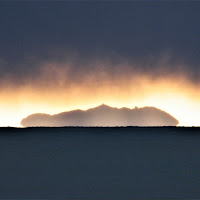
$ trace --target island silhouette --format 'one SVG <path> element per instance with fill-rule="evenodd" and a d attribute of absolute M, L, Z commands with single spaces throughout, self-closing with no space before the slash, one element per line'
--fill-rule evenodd
<path fill-rule="evenodd" d="M 125 107 L 121 108 L 116 108 L 103 104 L 102 105 L 86 110 L 74 110 L 52 115 L 42 113 L 38 113 L 32 114 L 21 120 L 21 125 L 24 127 L 47 126 L 53 127 L 72 126 L 103 126 L 103 127 L 110 126 L 112 127 L 117 126 L 174 126 L 178 125 L 179 121 L 172 116 L 166 112 L 154 107 L 145 107 L 141 108 L 135 107 L 134 109 L 130 109 Z"/>

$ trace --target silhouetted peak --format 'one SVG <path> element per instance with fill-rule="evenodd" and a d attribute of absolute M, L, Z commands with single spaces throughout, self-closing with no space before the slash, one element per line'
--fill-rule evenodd
<path fill-rule="evenodd" d="M 105 110 L 116 109 L 105 104 L 102 104 L 98 106 L 90 109 L 88 110 L 99 110 L 97 111 L 101 110 Z"/>
<path fill-rule="evenodd" d="M 101 105 L 97 107 L 99 108 L 104 108 L 102 109 L 106 108 L 104 109 L 110 108 L 114 108 L 112 107 L 111 107 L 105 104 L 101 104 Z"/>

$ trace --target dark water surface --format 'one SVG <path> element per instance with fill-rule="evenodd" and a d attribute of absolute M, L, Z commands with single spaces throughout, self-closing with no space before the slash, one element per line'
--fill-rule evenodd
<path fill-rule="evenodd" d="M 16 198 L 75 199 L 112 199 L 155 198 L 159 199 L 166 198 L 193 199 L 200 199 L 200 128 L 177 128 L 173 127 L 157 128 L 137 128 L 128 128 L 31 128 L 23 129 L 1 128 L 0 131 L 0 198 Z"/>

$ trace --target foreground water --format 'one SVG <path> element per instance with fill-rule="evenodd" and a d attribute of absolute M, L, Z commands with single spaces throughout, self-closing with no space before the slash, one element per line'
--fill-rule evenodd
<path fill-rule="evenodd" d="M 200 129 L 196 128 L 165 128 L 36 128 L 20 129 L 4 128 L 0 129 L 0 198 L 24 198 L 83 199 L 106 199 L 163 198 L 200 199 Z"/>

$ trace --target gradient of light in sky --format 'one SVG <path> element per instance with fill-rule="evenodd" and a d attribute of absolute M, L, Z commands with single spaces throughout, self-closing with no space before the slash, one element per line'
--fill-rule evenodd
<path fill-rule="evenodd" d="M 103 103 L 116 107 L 126 107 L 130 108 L 148 106 L 154 106 L 167 112 L 179 120 L 181 126 L 200 126 L 200 96 L 199 92 L 200 80 L 200 26 L 199 22 L 200 14 L 200 2 L 87 2 L 11 2 L 0 2 L 0 39 L 1 43 L 0 48 L 0 126 L 19 126 L 21 119 L 32 113 L 42 112 L 51 114 L 76 109 L 86 109 Z"/>
<path fill-rule="evenodd" d="M 120 75 L 120 78 L 112 78 L 97 74 L 91 75 L 80 84 L 71 84 L 65 83 L 65 79 L 63 80 L 64 73 L 62 74 L 59 69 L 59 78 L 54 80 L 53 83 L 49 82 L 50 78 L 47 78 L 47 82 L 39 81 L 33 86 L 32 84 L 28 84 L 20 89 L 13 88 L 13 86 L 7 88 L 1 93 L 4 98 L 1 99 L 1 109 L 0 126 L 20 126 L 20 120 L 33 113 L 46 113 L 53 114 L 65 111 L 77 109 L 82 109 L 84 110 L 104 103 L 114 107 L 126 107 L 133 108 L 136 106 L 140 107 L 149 106 L 154 106 L 167 112 L 179 120 L 179 126 L 199 126 L 200 103 L 199 102 L 200 96 L 197 92 L 198 88 L 183 80 L 170 78 L 153 80 L 148 77 L 140 75 L 127 79 L 127 76 Z M 56 76 L 56 72 L 54 71 L 54 76 Z"/>

